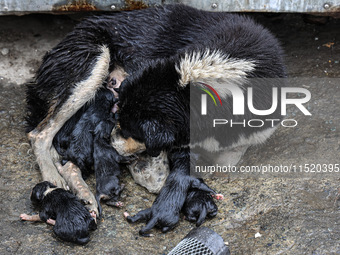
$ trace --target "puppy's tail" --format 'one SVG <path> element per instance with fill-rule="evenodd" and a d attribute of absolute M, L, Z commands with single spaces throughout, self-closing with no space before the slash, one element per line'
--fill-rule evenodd
<path fill-rule="evenodd" d="M 87 236 L 87 237 L 79 238 L 78 237 L 75 241 L 75 243 L 82 245 L 83 245 L 87 244 L 90 240 L 91 239 Z"/>
<path fill-rule="evenodd" d="M 84 229 L 80 235 L 79 231 L 78 233 L 75 232 L 71 233 L 67 233 L 63 231 L 59 231 L 58 229 L 54 228 L 54 232 L 58 238 L 59 238 L 64 241 L 71 242 L 76 244 L 83 245 L 87 244 L 90 240 L 89 234 L 88 231 L 84 231 Z"/>

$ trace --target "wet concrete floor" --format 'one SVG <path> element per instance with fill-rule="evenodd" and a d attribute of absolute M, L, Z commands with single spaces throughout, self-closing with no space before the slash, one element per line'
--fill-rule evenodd
<path fill-rule="evenodd" d="M 331 20 L 323 25 L 305 23 L 301 14 L 274 16 L 252 15 L 278 36 L 285 50 L 289 77 L 309 78 L 306 82 L 297 81 L 311 92 L 312 98 L 307 107 L 313 116 L 305 116 L 295 108 L 290 109 L 288 118 L 292 118 L 299 122 L 295 128 L 280 127 L 274 135 L 263 145 L 248 149 L 238 166 L 257 166 L 264 165 L 306 167 L 317 168 L 319 164 L 327 164 L 327 173 L 318 174 L 311 171 L 276 177 L 266 174 L 256 178 L 244 175 L 230 175 L 226 177 L 208 179 L 207 183 L 225 197 L 223 201 L 218 201 L 219 213 L 215 218 L 203 224 L 220 234 L 229 245 L 232 254 L 340 254 L 340 173 L 328 170 L 340 162 L 340 20 Z M 122 180 L 126 185 L 122 200 L 127 205 L 122 209 L 112 208 L 104 205 L 104 214 L 96 231 L 92 233 L 90 242 L 84 246 L 61 242 L 55 238 L 51 226 L 41 223 L 21 222 L 18 217 L 22 213 L 35 213 L 29 200 L 30 189 L 42 179 L 24 132 L 24 122 L 25 94 L 23 83 L 31 78 L 38 67 L 44 53 L 56 44 L 78 22 L 66 16 L 38 15 L 19 16 L 0 16 L 0 211 L 0 254 L 166 254 L 195 226 L 182 219 L 174 230 L 165 234 L 157 230 L 151 230 L 155 237 L 145 238 L 138 236 L 138 230 L 142 227 L 142 223 L 132 225 L 126 222 L 122 212 L 127 211 L 132 214 L 152 205 L 155 196 L 146 192 L 142 187 L 136 185 L 128 173 L 124 174 Z M 91 177 L 89 184 L 94 188 L 94 181 Z"/>

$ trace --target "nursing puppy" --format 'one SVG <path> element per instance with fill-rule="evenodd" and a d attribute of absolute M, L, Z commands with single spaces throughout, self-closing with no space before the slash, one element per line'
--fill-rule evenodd
<path fill-rule="evenodd" d="M 117 151 L 111 146 L 111 141 L 110 136 L 112 131 L 116 124 L 115 115 L 113 112 L 114 105 L 118 102 L 111 90 L 102 87 L 97 93 L 93 101 L 85 105 L 73 116 L 68 120 L 53 139 L 53 144 L 59 154 L 62 158 L 61 160 L 64 165 L 68 161 L 73 162 L 76 166 L 80 168 L 83 177 L 87 177 L 90 173 L 94 172 L 96 179 L 96 200 L 98 204 L 99 215 L 101 212 L 100 200 L 105 199 L 107 204 L 120 207 L 123 204 L 117 200 L 122 189 L 119 183 L 120 168 L 120 164 L 124 163 L 128 163 L 135 158 L 131 156 L 126 157 L 119 155 Z"/>
<path fill-rule="evenodd" d="M 52 140 L 68 119 L 72 117 L 83 105 L 91 100 L 102 85 L 109 72 L 128 73 L 120 88 L 119 121 L 122 136 L 128 139 L 132 138 L 140 144 L 145 144 L 146 152 L 151 156 L 157 156 L 162 151 L 166 151 L 169 159 L 170 172 L 165 184 L 151 208 L 142 211 L 133 217 L 128 217 L 128 221 L 146 220 L 147 224 L 139 233 L 145 236 L 149 230 L 156 226 L 160 227 L 165 233 L 176 225 L 189 191 L 191 201 L 201 201 L 201 207 L 195 203 L 188 203 L 185 212 L 198 214 L 197 210 L 189 207 L 201 208 L 202 214 L 207 207 L 214 208 L 211 195 L 200 200 L 201 192 L 214 193 L 203 181 L 190 175 L 190 134 L 189 130 L 190 98 L 190 88 L 202 84 L 225 84 L 227 91 L 229 85 L 244 88 L 251 86 L 250 78 L 281 78 L 285 76 L 282 60 L 282 52 L 278 42 L 268 31 L 247 17 L 231 14 L 206 12 L 180 5 L 172 5 L 157 8 L 131 12 L 117 13 L 92 17 L 82 22 L 58 45 L 46 55 L 36 77 L 35 84 L 28 87 L 28 109 L 29 136 L 44 179 L 63 187 L 67 185 L 63 177 L 57 171 L 54 162 L 59 160 L 55 157 Z M 211 138 L 214 144 L 212 150 L 206 140 L 205 134 L 197 138 L 195 146 L 212 151 L 226 150 L 238 146 L 247 146 L 262 142 L 272 134 L 274 129 L 265 125 L 258 129 L 232 129 L 221 143 L 219 137 Z M 261 87 L 254 104 L 261 109 L 269 109 L 271 101 L 271 85 Z M 228 117 L 232 116 L 232 100 L 226 91 L 221 97 L 230 101 L 218 110 Z M 245 119 L 254 118 L 253 114 L 246 108 Z M 276 111 L 270 116 L 280 118 L 279 113 Z M 197 218 L 202 222 L 204 215 Z M 96 210 L 96 202 L 91 209 Z M 213 210 L 209 215 L 215 215 Z"/>
<path fill-rule="evenodd" d="M 74 115 L 69 119 L 56 135 L 53 140 L 53 145 L 64 162 L 71 161 L 79 167 L 84 177 L 87 177 L 93 170 L 94 161 L 93 154 L 94 147 L 93 144 L 95 136 L 95 130 L 101 121 L 111 119 L 113 129 L 115 124 L 114 115 L 112 111 L 113 105 L 119 101 L 115 99 L 114 94 L 109 90 L 105 88 L 101 88 L 97 93 L 91 103 L 86 104 Z M 98 130 L 96 135 L 100 135 L 99 130 Z M 116 157 L 120 157 L 118 153 Z"/>
<path fill-rule="evenodd" d="M 53 230 L 58 237 L 63 240 L 80 244 L 85 244 L 90 241 L 89 234 L 89 230 L 95 230 L 97 227 L 95 220 L 89 212 L 79 200 L 78 198 L 69 192 L 57 187 L 49 182 L 45 181 L 36 185 L 33 189 L 31 195 L 31 200 L 34 205 L 38 207 L 40 212 L 38 216 L 30 216 L 23 214 L 20 216 L 22 220 L 35 221 L 43 221 L 53 225 Z"/>

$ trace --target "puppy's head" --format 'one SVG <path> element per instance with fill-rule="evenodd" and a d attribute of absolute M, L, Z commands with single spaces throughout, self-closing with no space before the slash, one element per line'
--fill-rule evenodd
<path fill-rule="evenodd" d="M 189 130 L 189 113 L 188 108 L 189 88 L 179 88 L 178 83 L 180 78 L 173 61 L 162 60 L 145 64 L 144 68 L 142 68 L 140 72 L 130 76 L 121 85 L 119 97 L 119 122 L 121 130 L 121 135 L 125 138 L 131 137 L 139 142 L 144 143 L 146 148 L 147 153 L 151 156 L 158 156 L 162 150 L 167 150 L 178 143 L 185 143 L 187 139 Z"/>
<path fill-rule="evenodd" d="M 43 181 L 45 182 L 38 183 L 32 190 L 30 199 L 34 205 L 39 206 L 41 203 L 45 195 L 45 192 L 49 189 L 58 187 L 47 181 Z"/>

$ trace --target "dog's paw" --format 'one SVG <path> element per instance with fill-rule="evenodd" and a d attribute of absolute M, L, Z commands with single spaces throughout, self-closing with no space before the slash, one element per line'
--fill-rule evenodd
<path fill-rule="evenodd" d="M 185 219 L 186 219 L 191 222 L 196 222 L 196 226 L 198 227 L 199 226 L 204 222 L 206 218 L 211 218 L 216 216 L 218 209 L 216 205 L 213 200 L 213 196 L 208 192 L 203 191 L 199 190 L 192 190 L 190 191 L 189 191 L 182 209 L 183 214 L 185 215 Z"/>
<path fill-rule="evenodd" d="M 63 177 L 56 171 L 50 171 L 43 174 L 43 180 L 46 181 L 47 181 L 60 188 L 62 188 L 66 190 L 70 190 L 70 189 L 67 183 Z"/>

